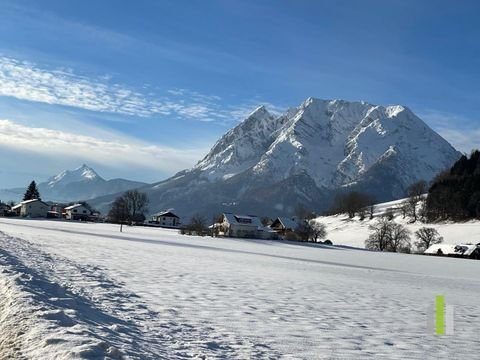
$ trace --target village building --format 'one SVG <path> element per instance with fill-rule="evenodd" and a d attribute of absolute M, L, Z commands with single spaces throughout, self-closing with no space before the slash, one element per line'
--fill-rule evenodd
<path fill-rule="evenodd" d="M 284 235 L 289 232 L 293 232 L 298 226 L 298 224 L 294 218 L 282 217 L 277 217 L 270 226 L 270 228 L 279 234 Z"/>
<path fill-rule="evenodd" d="M 475 259 L 480 259 L 480 243 L 476 244 L 434 244 L 424 251 L 424 255 L 431 255 L 442 256 L 457 257 Z"/>
<path fill-rule="evenodd" d="M 0 202 L 0 217 L 7 216 L 10 211 L 11 211 L 11 207 L 7 204 L 3 203 Z"/>
<path fill-rule="evenodd" d="M 163 211 L 152 215 L 151 220 L 145 221 L 145 225 L 162 227 L 173 228 L 178 228 L 180 224 L 180 217 L 175 214 L 170 210 L 166 210 L 168 211 Z"/>
<path fill-rule="evenodd" d="M 50 218 L 62 218 L 65 210 L 66 205 L 64 204 L 53 203 L 49 202 L 50 206 L 50 210 L 48 212 L 47 217 Z"/>
<path fill-rule="evenodd" d="M 222 219 L 220 223 L 215 224 L 215 227 L 218 231 L 218 235 L 223 236 L 243 238 L 272 239 L 277 237 L 275 232 L 269 228 L 264 226 L 263 225 L 259 217 L 252 215 L 241 215 L 229 213 L 222 214 Z"/>
<path fill-rule="evenodd" d="M 75 220 L 86 221 L 90 220 L 91 214 L 92 214 L 91 210 L 84 205 L 80 204 L 75 204 L 64 208 L 64 215 L 65 219 L 70 220 Z"/>
<path fill-rule="evenodd" d="M 11 210 L 15 212 L 18 216 L 34 218 L 47 217 L 48 212 L 50 208 L 48 204 L 38 199 L 29 200 L 23 201 L 18 204 L 13 206 Z"/>

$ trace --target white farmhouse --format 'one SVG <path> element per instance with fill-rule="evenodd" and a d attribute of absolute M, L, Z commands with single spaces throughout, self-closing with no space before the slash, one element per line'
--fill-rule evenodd
<path fill-rule="evenodd" d="M 65 218 L 68 220 L 80 220 L 85 221 L 89 220 L 90 216 L 91 216 L 91 212 L 88 208 L 81 204 L 76 204 L 69 206 L 64 209 Z"/>
<path fill-rule="evenodd" d="M 29 200 L 23 201 L 15 206 L 12 207 L 12 211 L 16 212 L 18 216 L 34 218 L 43 217 L 47 217 L 49 209 L 49 205 L 42 201 L 38 199 Z"/>
<path fill-rule="evenodd" d="M 159 213 L 152 215 L 152 216 L 151 220 L 147 221 L 146 224 L 149 225 L 153 226 L 166 227 L 177 228 L 180 224 L 180 217 L 175 214 L 171 211 L 170 210 L 166 211 L 160 212 Z"/>
<path fill-rule="evenodd" d="M 275 238 L 276 234 L 273 230 L 263 226 L 260 219 L 256 216 L 252 215 L 239 215 L 228 213 L 224 213 L 222 216 L 222 222 L 217 225 L 219 229 L 219 235 L 243 238 L 253 238 L 268 239 Z"/>

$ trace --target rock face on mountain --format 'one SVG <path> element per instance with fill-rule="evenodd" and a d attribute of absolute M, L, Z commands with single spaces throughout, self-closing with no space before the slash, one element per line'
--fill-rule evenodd
<path fill-rule="evenodd" d="M 234 211 L 270 215 L 291 214 L 299 204 L 319 212 L 328 208 L 333 197 L 337 192 L 355 190 L 367 192 L 375 196 L 378 201 L 386 201 L 404 196 L 407 186 L 418 180 L 430 180 L 439 172 L 451 166 L 462 155 L 405 106 L 379 106 L 361 102 L 351 102 L 340 100 L 324 100 L 309 98 L 297 108 L 293 108 L 276 117 L 261 105 L 242 122 L 219 139 L 208 154 L 191 169 L 182 171 L 167 180 L 142 188 L 150 197 L 150 212 L 173 207 L 179 213 L 186 216 L 196 212 L 210 215 L 224 211 Z M 111 196 L 95 200 L 96 205 L 106 209 L 111 200 Z"/>
<path fill-rule="evenodd" d="M 43 200 L 59 202 L 68 202 L 89 199 L 125 191 L 131 189 L 140 187 L 146 185 L 145 183 L 119 179 L 106 180 L 101 177 L 91 168 L 84 164 L 80 167 L 74 170 L 66 170 L 42 183 L 38 184 L 38 189 Z M 9 200 L 20 201 L 26 189 L 20 188 L 16 189 L 4 190 L 0 191 L 0 194 L 4 194 L 5 200 Z"/>

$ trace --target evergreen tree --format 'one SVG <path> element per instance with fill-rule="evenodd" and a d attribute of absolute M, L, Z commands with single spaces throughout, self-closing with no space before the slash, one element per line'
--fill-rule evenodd
<path fill-rule="evenodd" d="M 24 195 L 23 200 L 24 201 L 35 199 L 41 200 L 39 192 L 35 181 L 32 181 L 28 187 Z"/>
<path fill-rule="evenodd" d="M 455 163 L 451 169 L 440 174 L 435 178 L 431 187 L 430 187 L 426 205 L 426 213 L 429 221 L 433 221 L 450 219 L 462 221 L 475 218 L 480 218 L 480 151 L 471 152 L 470 158 L 463 156 Z"/>

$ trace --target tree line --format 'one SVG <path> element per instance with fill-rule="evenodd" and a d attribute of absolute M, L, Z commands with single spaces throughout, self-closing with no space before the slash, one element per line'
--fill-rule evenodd
<path fill-rule="evenodd" d="M 453 165 L 451 169 L 443 172 L 434 179 L 428 191 L 428 195 L 426 203 L 426 215 L 429 221 L 439 221 L 446 220 L 463 221 L 471 219 L 480 219 L 480 151 L 476 150 L 471 153 L 470 158 L 464 155 Z"/>
<path fill-rule="evenodd" d="M 417 240 L 412 244 L 411 238 L 412 232 L 403 225 L 396 222 L 385 217 L 381 217 L 373 224 L 369 225 L 369 229 L 371 233 L 365 243 L 365 247 L 370 250 L 396 252 L 410 253 L 415 250 L 420 253 L 422 253 L 432 245 L 442 243 L 443 239 L 435 228 L 429 227 L 422 227 L 414 233 Z"/>

